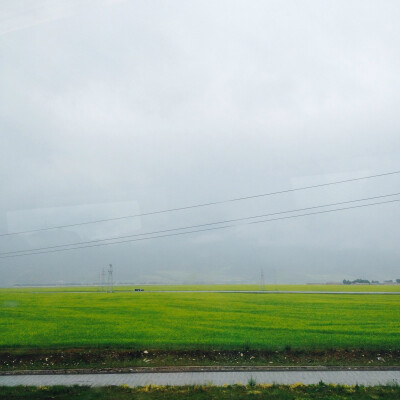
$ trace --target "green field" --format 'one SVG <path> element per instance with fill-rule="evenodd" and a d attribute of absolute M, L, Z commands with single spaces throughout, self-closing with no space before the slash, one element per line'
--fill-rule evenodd
<path fill-rule="evenodd" d="M 134 293 L 32 293 L 28 290 L 0 290 L 0 348 L 63 348 L 84 346 L 93 347 L 100 346 L 125 347 L 137 349 L 250 349 L 279 350 L 288 346 L 293 349 L 361 348 L 370 349 L 398 349 L 400 345 L 400 296 L 394 295 L 255 294 L 219 293 L 152 293 L 148 292 Z"/>

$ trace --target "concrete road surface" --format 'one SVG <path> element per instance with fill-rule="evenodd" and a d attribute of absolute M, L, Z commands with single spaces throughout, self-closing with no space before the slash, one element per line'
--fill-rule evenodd
<path fill-rule="evenodd" d="M 0 376 L 0 386 L 30 385 L 34 386 L 69 385 L 78 385 L 101 386 L 126 384 L 132 387 L 147 385 L 178 385 L 211 384 L 215 385 L 234 384 L 241 383 L 246 385 L 252 377 L 257 383 L 268 384 L 266 383 L 291 384 L 300 382 L 306 384 L 318 384 L 321 380 L 325 383 L 353 385 L 358 384 L 362 385 L 395 384 L 400 384 L 400 370 L 387 371 L 344 371 L 248 371 L 226 372 L 191 372 L 157 373 L 130 373 L 98 374 L 76 374 L 54 375 L 18 375 Z"/>

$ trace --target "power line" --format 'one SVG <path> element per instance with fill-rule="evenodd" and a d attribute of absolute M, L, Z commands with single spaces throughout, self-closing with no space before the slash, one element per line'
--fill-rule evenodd
<path fill-rule="evenodd" d="M 30 252 L 59 248 L 64 247 L 76 246 L 85 244 L 96 243 L 107 241 L 137 237 L 170 232 L 178 230 L 190 229 L 213 225 L 235 222 L 271 216 L 297 212 L 319 208 L 335 206 L 357 202 L 372 200 L 400 195 L 400 193 L 395 193 L 359 199 L 314 206 L 271 213 L 239 218 L 232 219 L 213 222 L 188 226 L 173 228 L 145 233 L 112 237 L 87 241 L 45 247 L 22 250 L 18 250 L 0 253 L 0 256 L 11 254 L 14 254 Z"/>
<path fill-rule="evenodd" d="M 133 242 L 154 239 L 190 234 L 200 232 L 218 230 L 242 226 L 269 222 L 302 217 L 313 215 L 335 212 L 352 209 L 367 207 L 390 203 L 399 202 L 400 198 L 395 200 L 392 200 L 361 205 L 321 211 L 290 216 L 276 218 L 258 221 L 255 221 L 238 224 L 215 227 L 202 229 L 183 232 L 171 233 L 163 235 L 133 239 L 108 243 L 93 244 L 86 246 L 80 246 L 64 249 L 60 249 L 45 251 L 10 255 L 0 256 L 0 258 L 10 258 L 33 255 L 52 253 L 73 250 L 117 244 Z"/>
<path fill-rule="evenodd" d="M 325 183 L 321 184 L 302 187 L 301 188 L 289 189 L 261 194 L 235 198 L 226 200 L 204 203 L 181 207 L 154 211 L 132 215 L 83 222 L 71 224 L 54 226 L 22 231 L 0 234 L 0 236 L 6 236 L 17 235 L 42 231 L 85 225 L 119 220 L 165 213 L 185 210 L 221 204 L 240 201 L 269 196 L 305 190 L 328 186 L 357 181 L 375 178 L 392 175 L 400 173 L 400 171 L 394 171 L 385 173 L 350 179 Z"/>

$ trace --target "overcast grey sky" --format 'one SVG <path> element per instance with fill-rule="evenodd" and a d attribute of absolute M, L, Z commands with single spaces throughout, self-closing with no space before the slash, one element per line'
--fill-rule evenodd
<path fill-rule="evenodd" d="M 151 1 L 14 1 L 0 0 L 0 233 L 152 211 L 400 170 L 400 5 L 399 1 Z M 324 282 L 359 278 L 400 279 L 399 202 L 374 207 L 177 237 L 18 258 L 0 259 L 0 284 L 55 282 L 94 282 L 102 268 L 113 262 L 117 281 L 146 282 L 256 282 L 263 268 L 266 283 Z M 0 237 L 0 252 L 56 245 L 152 231 L 400 192 L 400 174 L 387 177 L 217 206 L 26 235 Z"/>

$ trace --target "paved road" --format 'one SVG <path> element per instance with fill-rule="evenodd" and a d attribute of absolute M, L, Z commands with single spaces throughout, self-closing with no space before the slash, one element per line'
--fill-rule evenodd
<path fill-rule="evenodd" d="M 97 386 L 118 385 L 141 386 L 149 384 L 160 385 L 178 385 L 211 384 L 218 385 L 242 383 L 246 385 L 251 378 L 255 379 L 257 383 L 267 383 L 290 384 L 301 382 L 305 384 L 316 384 L 322 380 L 326 383 L 351 385 L 360 384 L 365 385 L 390 384 L 400 384 L 400 371 L 257 371 L 251 372 L 196 372 L 162 373 L 84 374 L 50 375 L 20 375 L 0 376 L 0 385 L 10 386 L 23 385 L 41 386 L 62 385 L 82 385 Z"/>

